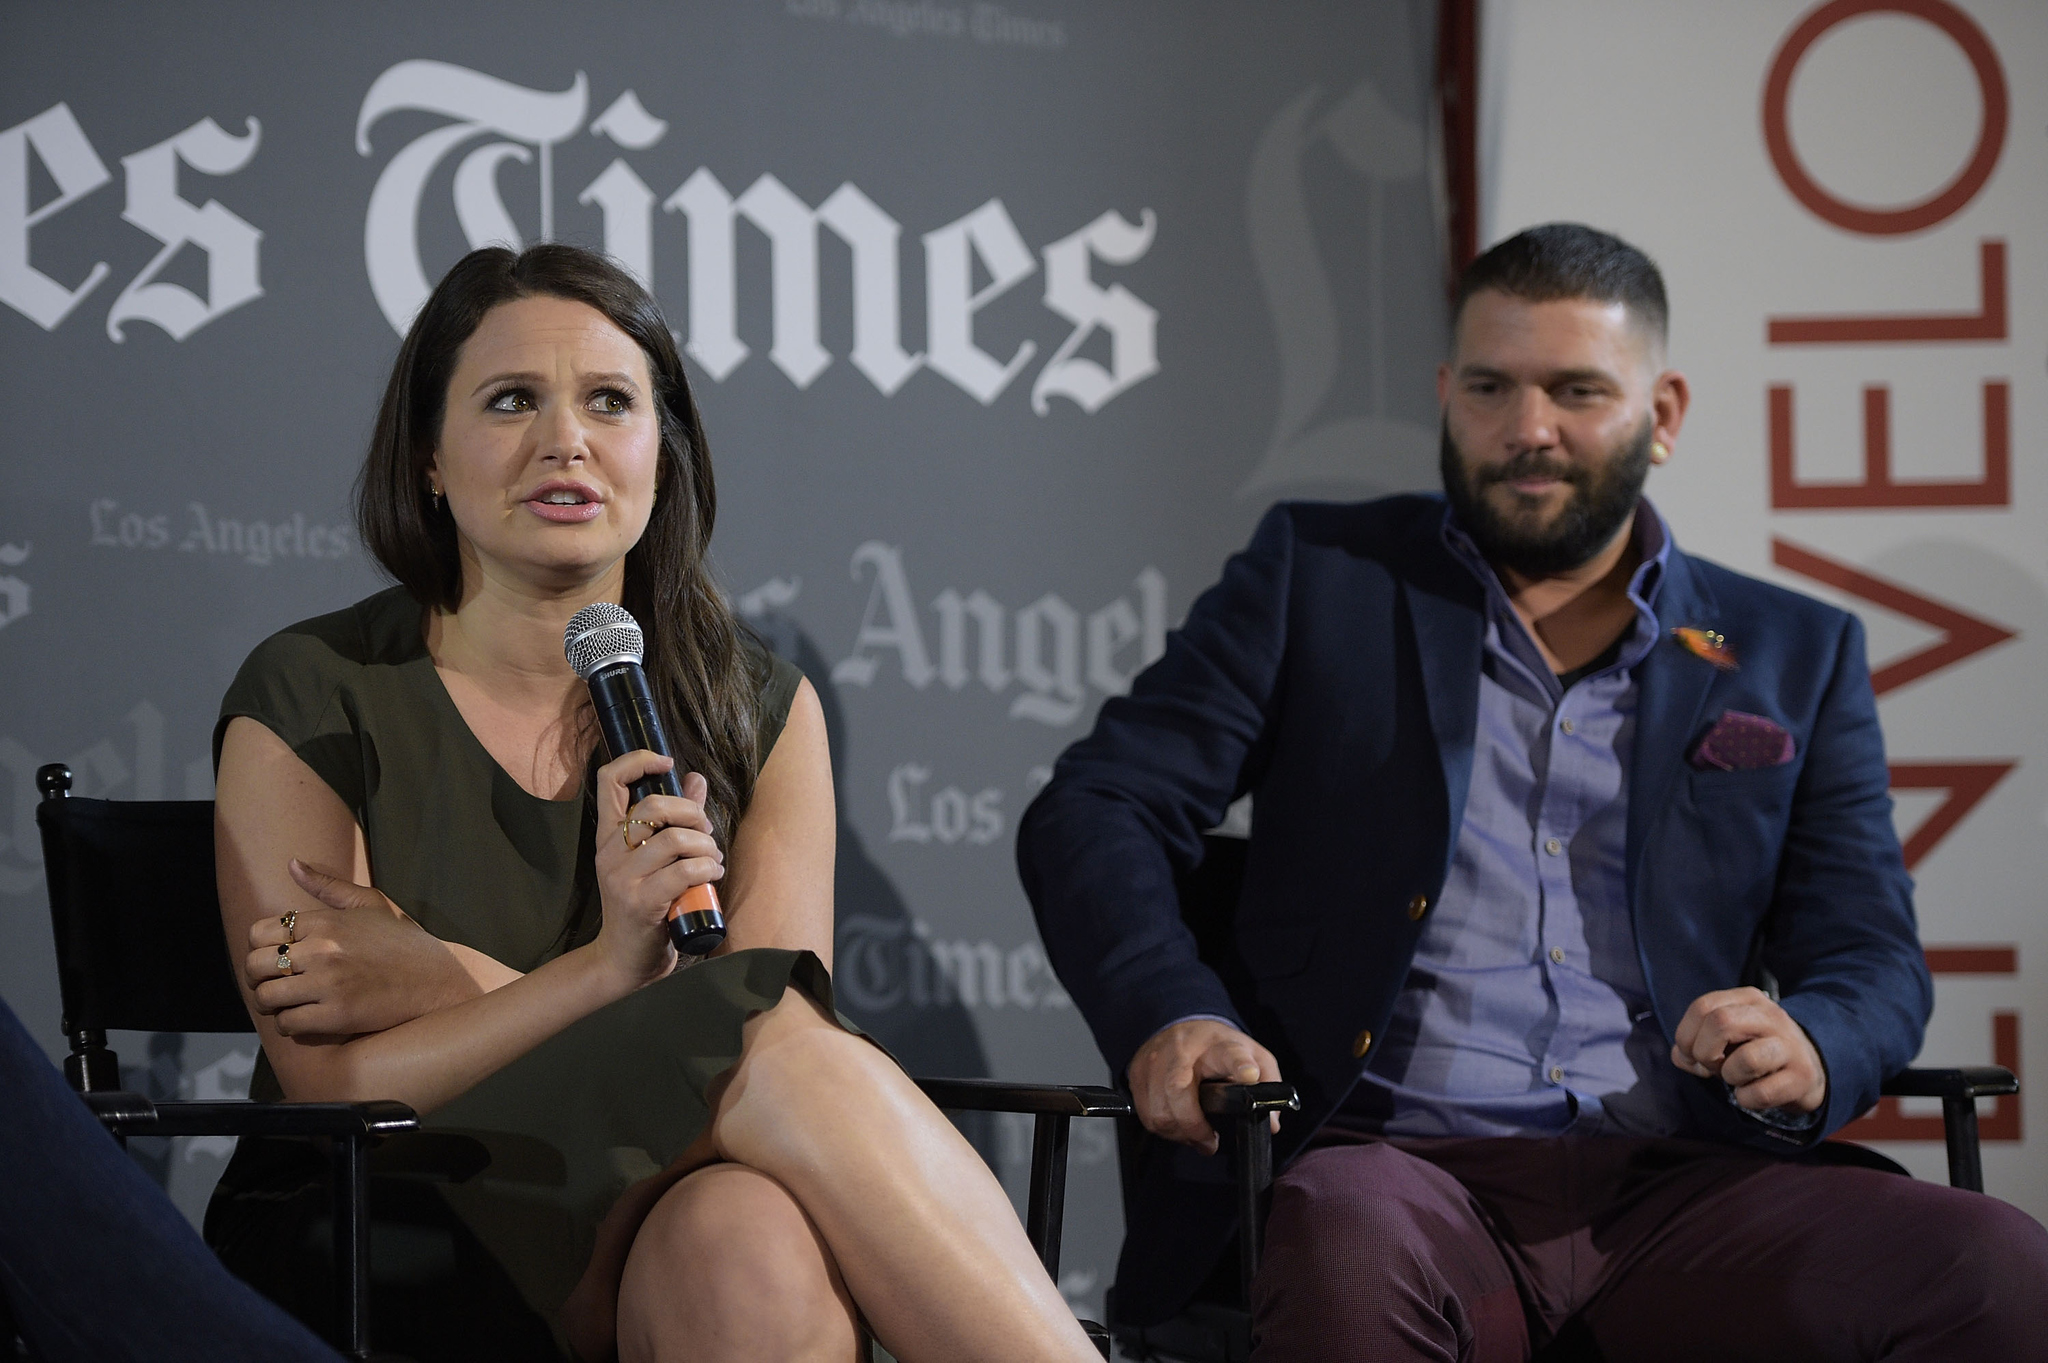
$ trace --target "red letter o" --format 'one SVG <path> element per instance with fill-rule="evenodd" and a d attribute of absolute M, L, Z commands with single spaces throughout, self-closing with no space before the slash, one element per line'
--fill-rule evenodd
<path fill-rule="evenodd" d="M 1931 227 L 1962 209 L 1986 184 L 2001 153 L 2008 120 L 2008 92 L 1996 53 L 1974 20 L 1946 0 L 1832 0 L 1809 13 L 1789 34 L 1773 60 L 1764 91 L 1763 122 L 1766 146 L 1776 171 L 1795 198 L 1818 217 L 1848 230 L 1871 235 L 1903 234 Z M 1804 53 L 1829 29 L 1849 19 L 1871 13 L 1897 13 L 1926 21 L 1948 35 L 1967 56 L 1979 83 L 1983 106 L 1979 137 L 1971 158 L 1954 180 L 1923 202 L 1895 209 L 1874 209 L 1851 204 L 1828 193 L 1806 172 L 1792 143 L 1786 113 L 1790 84 Z"/>

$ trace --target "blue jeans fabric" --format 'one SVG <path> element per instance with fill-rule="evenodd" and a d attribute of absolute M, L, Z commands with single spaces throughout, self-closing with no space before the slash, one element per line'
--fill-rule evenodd
<path fill-rule="evenodd" d="M 341 1363 L 340 1355 L 225 1269 L 169 1199 L 103 1130 L 4 1002 L 0 1002 L 0 1288 L 32 1357 L 42 1363 L 111 1363 L 116 1360 L 148 1360 L 152 1363 L 286 1363 L 295 1360 Z"/>

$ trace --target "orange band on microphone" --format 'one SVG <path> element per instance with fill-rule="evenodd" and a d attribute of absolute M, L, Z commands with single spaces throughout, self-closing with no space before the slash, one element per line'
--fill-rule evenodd
<path fill-rule="evenodd" d="M 667 910 L 667 919 L 672 921 L 683 913 L 694 912 L 723 912 L 714 885 L 707 882 L 685 891 Z"/>

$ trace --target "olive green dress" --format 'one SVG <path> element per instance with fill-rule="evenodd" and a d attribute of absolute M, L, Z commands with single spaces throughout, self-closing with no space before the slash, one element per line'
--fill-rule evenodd
<path fill-rule="evenodd" d="M 418 1358 L 547 1357 L 562 1348 L 557 1312 L 589 1261 L 597 1224 L 621 1191 L 677 1156 L 707 1124 L 706 1086 L 737 1061 L 745 1018 L 778 1002 L 792 982 L 831 1008 L 831 981 L 813 953 L 755 949 L 704 961 L 582 1019 L 424 1119 L 426 1129 L 472 1136 L 490 1153 L 489 1166 L 459 1184 L 434 1177 L 433 1161 L 389 1142 L 372 1169 L 414 1168 L 373 1178 L 373 1335 L 377 1344 Z M 423 644 L 421 607 L 397 587 L 274 635 L 253 652 L 224 698 L 214 748 L 232 717 L 251 716 L 282 738 L 355 812 L 366 837 L 373 884 L 439 939 L 466 944 L 523 973 L 594 937 L 600 918 L 590 869 L 593 833 L 582 797 L 555 801 L 530 795 L 484 750 L 447 693 Z M 321 1254 L 328 1228 L 323 1158 L 304 1144 L 245 1139 L 208 1208 L 207 1237 L 238 1272 L 316 1324 L 331 1323 L 332 1282 Z M 758 762 L 765 761 L 783 725 L 802 674 L 749 641 L 759 692 Z M 272 1100 L 283 1096 L 266 1058 L 258 1061 L 251 1097 Z"/>

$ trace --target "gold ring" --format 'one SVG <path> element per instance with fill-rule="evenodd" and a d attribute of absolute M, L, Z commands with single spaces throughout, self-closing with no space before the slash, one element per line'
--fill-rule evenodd
<path fill-rule="evenodd" d="M 281 948 L 277 957 L 277 967 L 280 975 L 290 975 L 294 973 L 293 965 L 287 950 Z"/>
<path fill-rule="evenodd" d="M 635 844 L 630 841 L 627 832 L 628 827 L 638 824 L 650 830 L 648 838 L 664 826 L 648 820 L 632 818 L 621 821 L 620 832 L 623 844 L 630 850 L 636 850 L 645 844 L 646 839 L 640 844 Z"/>
<path fill-rule="evenodd" d="M 281 916 L 279 921 L 286 935 L 286 946 L 296 942 L 295 932 L 297 916 L 297 910 L 291 910 Z"/>

